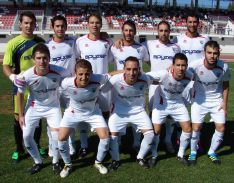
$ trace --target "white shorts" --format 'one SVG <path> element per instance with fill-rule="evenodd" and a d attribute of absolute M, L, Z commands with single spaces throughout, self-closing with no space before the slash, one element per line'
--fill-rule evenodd
<path fill-rule="evenodd" d="M 39 126 L 39 120 L 44 118 L 45 119 L 47 120 L 47 123 L 49 127 L 54 128 L 59 128 L 59 124 L 62 118 L 61 111 L 60 107 L 52 107 L 54 108 L 48 107 L 39 107 L 41 108 L 33 107 L 28 107 L 25 114 L 25 127 L 23 128 L 35 128 Z"/>
<path fill-rule="evenodd" d="M 103 117 L 100 109 L 98 108 L 95 109 L 92 114 L 88 115 L 83 115 L 82 113 L 74 111 L 73 109 L 69 108 L 65 110 L 64 115 L 60 124 L 60 127 L 71 128 L 72 128 L 76 129 L 77 125 L 82 122 L 88 123 L 93 129 L 100 128 L 107 128 L 107 125 L 104 118 Z"/>
<path fill-rule="evenodd" d="M 146 112 L 147 111 L 142 111 L 142 112 L 135 114 L 130 115 L 126 115 L 114 113 L 112 113 L 109 119 L 108 125 L 109 125 L 110 132 L 115 132 L 126 133 L 126 128 L 128 124 L 128 123 L 132 123 L 132 124 L 136 125 L 137 129 L 136 131 L 143 129 L 153 129 L 151 121 L 149 117 Z"/>
<path fill-rule="evenodd" d="M 111 92 L 112 91 L 104 92 L 101 91 L 98 97 L 98 103 L 100 108 L 102 112 L 109 112 L 111 107 Z"/>
<path fill-rule="evenodd" d="M 188 111 L 184 103 L 180 101 L 173 103 L 162 102 L 164 103 L 160 104 L 160 102 L 159 102 L 155 104 L 154 102 L 154 108 L 152 112 L 152 122 L 156 124 L 160 124 L 164 123 L 167 116 L 171 116 L 172 119 L 177 122 L 181 122 L 190 121 L 190 119 Z"/>
<path fill-rule="evenodd" d="M 159 85 L 150 85 L 149 90 L 149 100 L 148 107 L 149 111 L 152 111 L 153 109 L 153 104 L 155 99 L 156 101 L 159 97 L 160 89 Z"/>
<path fill-rule="evenodd" d="M 222 102 L 222 99 L 221 101 L 211 102 L 205 102 L 201 104 L 199 104 L 195 102 L 192 104 L 191 111 L 191 115 L 192 123 L 203 123 L 204 121 L 205 116 L 209 113 L 211 117 L 212 120 L 210 120 L 216 122 L 214 123 L 219 123 L 224 124 L 226 120 L 225 118 L 225 114 L 223 109 L 219 110 L 220 106 Z"/>

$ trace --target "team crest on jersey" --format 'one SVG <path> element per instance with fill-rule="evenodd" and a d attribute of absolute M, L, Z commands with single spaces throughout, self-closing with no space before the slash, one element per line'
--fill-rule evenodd
<path fill-rule="evenodd" d="M 52 46 L 52 50 L 55 50 L 57 48 L 54 46 Z"/>
<path fill-rule="evenodd" d="M 57 82 L 57 79 L 56 78 L 52 78 L 53 83 L 54 82 Z"/>
<path fill-rule="evenodd" d="M 200 43 L 203 44 L 204 44 L 204 41 L 200 40 Z"/>
<path fill-rule="evenodd" d="M 140 53 L 140 48 L 139 49 L 138 47 L 137 52 Z"/>
<path fill-rule="evenodd" d="M 144 86 L 145 85 L 142 85 L 138 88 L 141 90 L 143 90 Z"/>
<path fill-rule="evenodd" d="M 219 78 L 221 75 L 221 73 L 215 73 L 215 75 Z"/>
<path fill-rule="evenodd" d="M 88 44 L 85 44 L 85 47 L 89 47 Z"/>
<path fill-rule="evenodd" d="M 77 91 L 75 91 L 74 90 L 73 95 L 77 95 Z"/>
<path fill-rule="evenodd" d="M 203 75 L 205 73 L 202 71 L 200 71 L 199 75 Z"/>
<path fill-rule="evenodd" d="M 120 90 L 124 90 L 124 86 L 121 85 Z"/>
<path fill-rule="evenodd" d="M 184 43 L 188 42 L 186 41 L 188 40 L 183 40 Z"/>
<path fill-rule="evenodd" d="M 159 48 L 159 45 L 156 45 L 156 48 Z"/>
<path fill-rule="evenodd" d="M 172 83 L 170 81 L 169 86 L 172 86 Z"/>
<path fill-rule="evenodd" d="M 92 92 L 95 93 L 95 88 L 92 88 Z"/>

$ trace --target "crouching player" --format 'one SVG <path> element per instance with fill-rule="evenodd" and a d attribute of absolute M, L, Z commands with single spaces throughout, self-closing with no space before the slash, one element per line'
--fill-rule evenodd
<path fill-rule="evenodd" d="M 24 144 L 25 144 L 27 150 L 33 159 L 35 163 L 31 169 L 30 168 L 30 173 L 33 174 L 38 172 L 43 168 L 42 160 L 39 153 L 38 148 L 33 137 L 34 137 L 34 133 L 39 124 L 39 120 L 45 117 L 50 128 L 52 136 L 53 169 L 55 173 L 59 173 L 61 169 L 58 162 L 59 161 L 58 142 L 58 136 L 59 124 L 62 118 L 61 113 L 58 95 L 57 94 L 59 86 L 61 82 L 61 76 L 62 75 L 58 74 L 63 72 L 61 67 L 55 66 L 49 64 L 50 58 L 50 53 L 46 45 L 40 43 L 33 48 L 32 57 L 35 63 L 35 66 L 24 72 L 23 76 L 25 80 L 25 85 L 18 88 L 17 99 L 19 110 L 19 120 L 23 133 Z M 24 108 L 24 91 L 28 86 L 30 93 L 25 109 Z"/>
<path fill-rule="evenodd" d="M 230 72 L 227 64 L 220 60 L 219 59 L 220 53 L 220 49 L 219 44 L 215 41 L 208 41 L 205 45 L 204 50 L 205 58 L 196 61 L 191 64 L 190 69 L 194 72 L 195 80 L 195 84 L 194 88 L 195 92 L 194 101 L 191 108 L 192 128 L 193 129 L 191 143 L 191 153 L 189 159 L 190 164 L 194 165 L 196 164 L 197 150 L 197 144 L 199 140 L 200 130 L 206 114 L 209 113 L 211 117 L 215 124 L 215 132 L 213 135 L 210 148 L 208 152 L 208 156 L 214 164 L 221 164 L 220 160 L 215 152 L 223 140 L 223 138 L 225 127 L 225 117 L 227 114 L 227 107 L 229 88 Z"/>
<path fill-rule="evenodd" d="M 140 67 L 139 60 L 135 57 L 127 57 L 124 64 L 124 69 L 123 73 L 112 76 L 106 85 L 102 90 L 108 89 L 112 89 L 113 95 L 113 109 L 110 117 L 108 122 L 111 134 L 110 152 L 112 157 L 112 162 L 110 168 L 114 170 L 117 170 L 120 164 L 119 151 L 118 137 L 123 133 L 125 133 L 128 123 L 132 123 L 143 133 L 144 137 L 141 143 L 140 149 L 137 156 L 137 163 L 141 166 L 145 168 L 149 168 L 148 163 L 144 159 L 148 151 L 150 150 L 154 135 L 152 124 L 150 119 L 147 114 L 145 110 L 145 93 L 150 83 L 150 79 L 144 74 L 140 74 Z"/>
<path fill-rule="evenodd" d="M 94 166 L 101 174 L 105 174 L 109 171 L 102 163 L 103 160 L 106 154 L 109 149 L 109 131 L 106 123 L 104 119 L 97 103 L 97 99 L 100 92 L 100 88 L 108 79 L 107 75 L 93 74 L 92 71 L 92 67 L 89 61 L 82 59 L 77 62 L 75 66 L 75 70 L 76 76 L 74 77 L 64 79 L 61 85 L 62 88 L 67 91 L 70 98 L 70 102 L 69 107 L 65 110 L 63 118 L 60 125 L 59 138 L 59 145 L 60 153 L 62 157 L 65 164 L 64 169 L 60 172 L 60 176 L 63 178 L 69 175 L 72 169 L 71 159 L 69 152 L 69 146 L 67 141 L 72 129 L 76 127 L 80 122 L 84 122 L 90 124 L 91 128 L 95 130 L 99 137 L 100 141 L 98 146 L 98 150 Z"/>
<path fill-rule="evenodd" d="M 164 122 L 167 116 L 173 117 L 174 121 L 178 121 L 182 129 L 182 133 L 180 139 L 180 145 L 179 150 L 177 155 L 177 159 L 183 164 L 188 165 L 188 161 L 185 159 L 184 154 L 190 140 L 191 132 L 190 119 L 189 114 L 185 105 L 182 97 L 182 93 L 186 87 L 191 81 L 193 76 L 191 72 L 187 71 L 187 63 L 188 61 L 186 55 L 180 53 L 175 54 L 171 68 L 157 72 L 150 72 L 146 74 L 149 75 L 159 82 L 160 90 L 160 99 L 155 100 L 153 109 L 152 114 L 152 120 L 155 132 L 155 137 L 154 142 L 152 148 L 152 157 L 149 161 L 149 166 L 155 166 L 156 162 L 157 154 L 157 149 L 159 142 L 159 137 L 162 123 Z"/>

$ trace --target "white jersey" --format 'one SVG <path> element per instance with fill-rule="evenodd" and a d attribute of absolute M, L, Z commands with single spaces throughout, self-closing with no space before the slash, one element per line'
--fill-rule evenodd
<path fill-rule="evenodd" d="M 66 36 L 64 41 L 59 43 L 60 42 L 56 42 L 52 39 L 47 41 L 46 44 L 48 46 L 50 53 L 50 58 L 51 56 L 50 63 L 51 64 L 63 67 L 65 69 L 66 73 L 66 77 L 70 77 L 74 75 L 75 71 L 75 67 L 77 55 L 76 42 L 76 38 Z"/>
<path fill-rule="evenodd" d="M 167 44 L 163 44 L 158 40 L 149 40 L 151 41 L 146 41 L 146 43 L 145 43 L 149 52 L 150 58 L 151 67 L 151 71 L 155 71 L 164 70 L 171 66 L 173 58 L 175 54 L 180 52 L 180 48 L 177 44 L 171 43 Z"/>
<path fill-rule="evenodd" d="M 18 90 L 22 94 L 28 86 L 30 94 L 28 100 L 28 105 L 33 106 L 56 107 L 60 106 L 59 102 L 58 89 L 62 79 L 63 69 L 64 68 L 53 65 L 49 65 L 49 71 L 46 75 L 42 76 L 38 75 L 36 71 L 35 66 L 29 69 L 22 74 L 25 79 L 26 83 L 26 85 L 22 87 L 19 87 Z"/>
<path fill-rule="evenodd" d="M 66 78 L 62 81 L 61 87 L 68 92 L 68 93 L 70 100 L 69 108 L 70 108 L 76 112 L 88 115 L 93 113 L 97 106 L 97 98 L 99 95 L 101 85 L 103 85 L 108 79 L 108 75 L 106 75 L 92 74 L 90 80 L 89 85 L 84 88 L 80 88 L 77 86 L 75 81 L 76 77 Z"/>
<path fill-rule="evenodd" d="M 194 62 L 194 63 L 190 65 L 189 69 L 193 72 L 194 72 L 195 80 L 195 88 L 194 86 L 195 92 L 194 101 L 198 103 L 202 102 L 213 102 L 211 101 L 222 99 L 223 91 L 223 82 L 225 81 L 229 81 L 231 78 L 230 71 L 227 64 L 220 60 L 218 60 L 216 67 L 212 69 L 207 69 L 204 64 L 204 59 L 199 59 Z"/>
<path fill-rule="evenodd" d="M 160 92 L 160 102 L 166 101 L 168 102 L 175 103 L 179 101 L 183 101 L 182 96 L 183 91 L 193 78 L 193 73 L 187 70 L 183 79 L 179 80 L 176 80 L 173 75 L 173 70 L 171 69 L 167 69 L 169 70 L 164 70 L 156 72 L 150 72 L 146 73 L 147 75 L 151 77 L 155 80 L 159 82 L 159 85 L 161 89 Z"/>
<path fill-rule="evenodd" d="M 185 54 L 187 56 L 188 60 L 188 64 L 189 64 L 196 60 L 204 57 L 204 45 L 208 42 L 209 38 L 205 36 L 200 36 L 192 38 L 188 37 L 186 34 L 182 34 L 182 35 L 177 36 L 177 43 L 180 47 L 181 48 L 181 52 Z"/>
<path fill-rule="evenodd" d="M 79 38 L 78 38 L 76 42 L 78 55 L 83 59 L 85 59 L 89 61 L 91 63 L 92 67 L 93 73 L 98 74 L 104 74 L 108 72 L 108 66 L 109 62 L 113 60 L 111 55 L 110 50 L 112 43 L 113 42 L 109 39 L 103 40 L 100 39 L 95 41 L 90 39 L 89 36 L 90 35 L 85 35 Z"/>
<path fill-rule="evenodd" d="M 123 48 L 119 49 L 114 46 L 111 47 L 111 52 L 114 58 L 115 63 L 117 67 L 117 70 L 122 70 L 124 66 L 125 60 L 127 57 L 131 56 L 135 57 L 139 60 L 141 68 L 142 69 L 143 62 L 145 62 L 149 61 L 149 55 L 146 47 L 139 43 L 135 42 L 132 45 L 128 46 L 123 46 L 121 47 Z"/>
<path fill-rule="evenodd" d="M 145 110 L 145 92 L 148 87 L 150 83 L 150 79 L 144 74 L 143 74 L 138 78 L 137 82 L 132 85 L 128 85 L 125 81 L 125 77 L 124 73 L 123 73 L 112 76 L 110 79 L 107 83 L 105 87 L 108 89 L 112 88 L 113 94 L 113 113 L 130 115 L 138 113 L 144 110 Z"/>

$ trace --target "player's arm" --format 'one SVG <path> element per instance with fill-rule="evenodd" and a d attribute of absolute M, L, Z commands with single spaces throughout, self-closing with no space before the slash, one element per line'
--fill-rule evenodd
<path fill-rule="evenodd" d="M 12 71 L 12 69 L 9 65 L 5 65 L 4 63 L 3 67 L 3 71 L 6 76 L 7 76 L 13 83 L 16 76 Z"/>
<path fill-rule="evenodd" d="M 24 110 L 24 93 L 20 93 L 18 90 L 17 95 L 17 100 L 19 116 L 19 123 L 21 127 L 22 129 L 24 125 L 25 126 Z"/>
<path fill-rule="evenodd" d="M 227 115 L 227 106 L 228 102 L 229 88 L 229 81 L 224 81 L 223 84 L 223 101 L 220 107 L 220 109 L 223 109 L 225 113 L 226 117 Z"/>

